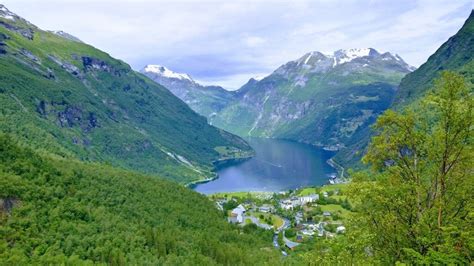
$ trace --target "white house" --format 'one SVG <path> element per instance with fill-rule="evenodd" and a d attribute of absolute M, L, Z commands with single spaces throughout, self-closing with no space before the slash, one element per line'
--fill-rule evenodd
<path fill-rule="evenodd" d="M 317 201 L 319 199 L 319 195 L 317 194 L 313 194 L 305 196 L 299 198 L 301 203 L 302 204 L 311 203 Z"/>
<path fill-rule="evenodd" d="M 258 208 L 260 212 L 267 213 L 271 212 L 273 211 L 273 207 L 270 205 L 266 204 L 264 205 L 263 205 Z"/>
<path fill-rule="evenodd" d="M 338 226 L 336 229 L 336 233 L 345 233 L 346 228 L 345 227 L 341 225 L 342 226 Z"/>
<path fill-rule="evenodd" d="M 238 223 L 243 223 L 244 219 L 245 208 L 240 204 L 239 206 L 232 210 L 231 215 L 233 217 L 235 217 L 235 221 Z"/>
<path fill-rule="evenodd" d="M 281 208 L 285 210 L 289 210 L 294 208 L 293 201 L 288 199 L 281 201 L 280 204 Z"/>
<path fill-rule="evenodd" d="M 314 231 L 309 230 L 305 229 L 300 231 L 302 232 L 301 233 L 308 236 L 313 236 L 315 234 Z"/>
<path fill-rule="evenodd" d="M 239 206 L 232 210 L 231 214 L 233 214 L 238 215 L 236 214 L 241 214 L 245 213 L 246 209 L 245 208 L 241 203 Z"/>

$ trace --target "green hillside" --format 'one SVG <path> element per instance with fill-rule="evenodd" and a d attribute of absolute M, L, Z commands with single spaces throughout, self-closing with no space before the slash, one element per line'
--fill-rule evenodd
<path fill-rule="evenodd" d="M 232 147 L 241 154 L 250 153 L 250 148 L 242 139 L 208 125 L 206 119 L 192 111 L 187 105 L 173 95 L 166 89 L 131 69 L 129 65 L 113 58 L 89 45 L 61 37 L 51 32 L 44 31 L 16 15 L 10 19 L 0 16 L 0 130 L 21 137 L 23 141 L 36 148 L 44 149 L 61 155 L 91 161 L 106 162 L 116 166 L 155 174 L 182 182 L 197 180 L 212 176 L 213 162 L 222 156 L 216 151 L 223 147 Z"/>
<path fill-rule="evenodd" d="M 112 265 L 123 265 L 132 263 L 136 265 L 251 265 L 267 263 L 272 265 L 279 264 L 279 255 L 271 245 L 272 233 L 254 228 L 238 228 L 228 224 L 212 202 L 205 197 L 178 184 L 159 178 L 151 177 L 98 164 L 83 163 L 75 160 L 66 160 L 47 154 L 40 155 L 6 135 L 0 134 L 0 265 L 55 264 L 66 264 L 70 265 L 100 263 Z"/>
<path fill-rule="evenodd" d="M 448 70 L 456 72 L 464 77 L 467 82 L 474 84 L 474 12 L 471 12 L 469 17 L 461 29 L 455 35 L 450 38 L 432 55 L 428 58 L 427 62 L 422 65 L 418 69 L 407 75 L 403 78 L 395 95 L 394 100 L 390 107 L 392 109 L 402 109 L 410 105 L 416 106 L 433 85 L 434 80 L 439 78 L 441 71 Z M 370 129 L 366 128 L 364 133 L 359 135 L 359 138 L 354 138 L 347 147 L 338 152 L 334 159 L 337 163 L 354 168 L 361 168 L 360 160 L 365 152 L 370 139 L 371 133 Z"/>
<path fill-rule="evenodd" d="M 428 89 L 432 87 L 434 80 L 439 77 L 439 73 L 444 70 L 448 70 L 455 71 L 463 75 L 467 81 L 474 83 L 474 12 L 473 10 L 463 26 L 455 35 L 450 38 L 432 55 L 428 59 L 420 68 L 406 76 L 401 82 L 400 87 L 395 98 L 393 106 L 395 108 L 406 105 L 422 97 Z"/>

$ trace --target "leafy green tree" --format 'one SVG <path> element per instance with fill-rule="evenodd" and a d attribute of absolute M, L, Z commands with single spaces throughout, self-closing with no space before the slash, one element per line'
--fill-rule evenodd
<path fill-rule="evenodd" d="M 418 106 L 399 113 L 389 110 L 377 120 L 375 125 L 378 135 L 373 138 L 364 161 L 372 166 L 371 172 L 360 173 L 355 176 L 351 194 L 357 204 L 358 220 L 356 224 L 361 231 L 369 232 L 368 249 L 387 264 L 399 261 L 420 264 L 466 264 L 474 258 L 473 233 L 473 225 L 474 210 L 472 196 L 474 190 L 472 133 L 473 125 L 472 110 L 473 106 L 472 85 L 468 86 L 460 75 L 450 72 L 443 72 L 432 93 L 428 94 Z"/>
<path fill-rule="evenodd" d="M 290 229 L 285 230 L 285 236 L 289 238 L 296 236 L 296 233 L 294 229 L 292 228 L 288 228 Z"/>

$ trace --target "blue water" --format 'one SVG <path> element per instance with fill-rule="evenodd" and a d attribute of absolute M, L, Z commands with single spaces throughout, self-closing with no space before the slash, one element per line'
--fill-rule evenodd
<path fill-rule="evenodd" d="M 300 187 L 326 184 L 330 175 L 336 174 L 336 170 L 326 163 L 335 154 L 306 144 L 283 140 L 255 138 L 251 138 L 247 140 L 256 152 L 256 156 L 244 162 L 226 166 L 218 170 L 218 179 L 206 183 L 198 184 L 194 189 L 199 192 L 206 194 L 221 192 L 250 191 L 280 191 L 294 189 Z"/>

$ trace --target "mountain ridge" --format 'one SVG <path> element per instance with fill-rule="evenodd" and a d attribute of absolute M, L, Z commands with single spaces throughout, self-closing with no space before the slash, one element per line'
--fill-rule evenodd
<path fill-rule="evenodd" d="M 445 42 L 416 70 L 408 74 L 402 79 L 390 108 L 397 110 L 409 107 L 413 107 L 432 89 L 434 80 L 439 77 L 440 73 L 445 70 L 454 71 L 462 75 L 471 86 L 474 82 L 474 9 L 461 28 Z M 354 168 L 362 168 L 360 160 L 364 154 L 372 134 L 370 130 L 366 129 L 362 138 L 340 151 L 334 158 L 335 161 L 346 166 Z"/>
<path fill-rule="evenodd" d="M 211 85 L 206 86 L 198 83 L 188 74 L 175 72 L 163 66 L 159 65 L 149 64 L 142 68 L 140 72 L 148 77 L 152 80 L 166 88 L 176 96 L 182 100 L 198 113 L 209 119 L 215 115 L 230 102 L 235 98 L 235 92 L 225 90 L 225 89 L 219 86 Z"/>
<path fill-rule="evenodd" d="M 21 136 L 30 143 L 40 148 L 90 161 L 108 162 L 116 166 L 159 175 L 185 183 L 214 176 L 213 169 L 213 161 L 232 156 L 230 152 L 222 155 L 223 147 L 228 147 L 230 151 L 243 154 L 251 150 L 245 141 L 224 131 L 208 125 L 206 119 L 192 111 L 189 107 L 166 89 L 131 69 L 129 65 L 90 45 L 68 39 L 51 32 L 42 30 L 2 6 L 0 6 L 0 119 L 5 122 L 0 124 L 0 131 Z M 49 144 L 45 146 L 45 139 Z"/>
<path fill-rule="evenodd" d="M 236 92 L 237 98 L 210 120 L 212 124 L 241 136 L 272 137 L 289 139 L 307 143 L 333 150 L 337 150 L 345 146 L 358 131 L 372 123 L 379 114 L 389 106 L 402 77 L 414 69 L 403 60 L 400 56 L 389 53 L 380 53 L 372 48 L 338 50 L 329 55 L 315 51 L 307 53 L 298 59 L 287 62 L 279 67 L 269 75 L 259 81 L 251 79 Z"/>

